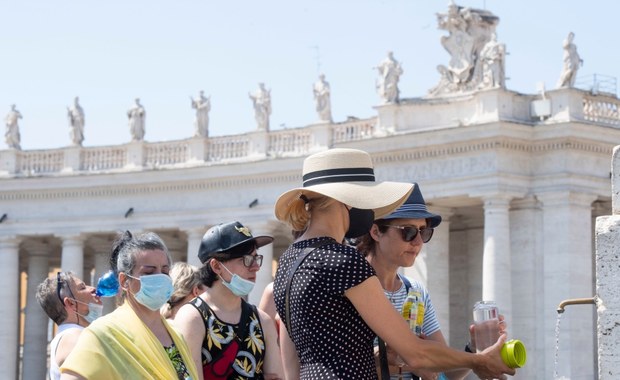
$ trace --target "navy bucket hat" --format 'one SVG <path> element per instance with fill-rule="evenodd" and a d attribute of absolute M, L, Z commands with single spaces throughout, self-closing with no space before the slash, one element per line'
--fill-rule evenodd
<path fill-rule="evenodd" d="M 198 257 L 203 264 L 216 254 L 221 253 L 226 253 L 243 244 L 249 242 L 254 241 L 258 249 L 259 248 L 273 242 L 273 237 L 267 236 L 253 236 L 248 228 L 243 226 L 240 222 L 236 221 L 235 222 L 223 223 L 210 228 L 203 236 L 198 253 Z M 246 252 L 230 252 L 231 258 L 243 256 Z"/>
<path fill-rule="evenodd" d="M 442 219 L 441 215 L 434 214 L 428 211 L 423 197 L 418 184 L 414 182 L 414 187 L 412 192 L 406 201 L 397 210 L 385 217 L 380 218 L 384 220 L 395 219 L 427 219 L 430 228 L 435 228 L 441 223 Z"/>

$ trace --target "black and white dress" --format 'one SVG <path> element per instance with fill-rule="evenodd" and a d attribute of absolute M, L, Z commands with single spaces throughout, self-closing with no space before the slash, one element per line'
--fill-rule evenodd
<path fill-rule="evenodd" d="M 277 310 L 283 322 L 292 329 L 289 334 L 296 347 L 300 360 L 300 378 L 305 380 L 316 379 L 377 379 L 373 354 L 373 340 L 375 335 L 361 317 L 350 301 L 344 296 L 345 291 L 361 283 L 376 273 L 361 254 L 355 248 L 339 244 L 334 241 L 311 252 L 299 267 L 293 278 L 290 297 L 290 311 L 291 325 L 285 319 L 285 292 L 289 269 L 305 248 L 323 237 L 293 243 L 280 258 L 279 266 L 274 283 L 274 294 Z"/>

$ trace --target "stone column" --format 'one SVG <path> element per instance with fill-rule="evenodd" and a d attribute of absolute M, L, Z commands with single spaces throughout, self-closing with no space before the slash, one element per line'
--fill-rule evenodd
<path fill-rule="evenodd" d="M 89 282 L 89 279 L 84 279 L 84 254 L 83 250 L 84 238 L 79 235 L 66 235 L 61 237 L 62 241 L 61 269 L 66 272 L 71 271 L 75 273 L 77 277 L 84 280 L 85 282 Z"/>
<path fill-rule="evenodd" d="M 591 211 L 591 204 L 596 199 L 594 195 L 564 191 L 536 194 L 543 205 L 543 258 L 544 275 L 542 279 L 544 314 L 538 318 L 542 317 L 544 342 L 544 372 L 537 374 L 542 378 L 553 378 L 555 358 L 557 307 L 563 299 L 590 297 L 594 295 Z M 593 371 L 596 362 L 594 350 L 595 331 L 592 306 L 572 306 L 564 313 L 560 329 L 560 341 L 558 370 L 560 375 L 573 379 L 591 379 L 596 377 Z M 532 298 L 542 296 L 534 294 Z"/>
<path fill-rule="evenodd" d="M 540 323 L 538 311 L 545 310 L 544 297 L 532 295 L 543 295 L 544 262 L 542 215 L 541 206 L 535 197 L 529 197 L 513 201 L 510 213 L 512 282 L 513 320 L 508 327 L 510 337 L 522 340 L 528 347 L 544 347 L 544 337 L 542 330 L 537 327 L 543 325 Z M 544 372 L 544 360 L 536 354 L 527 357 L 527 365 L 518 371 L 520 378 L 535 379 L 537 375 Z"/>
<path fill-rule="evenodd" d="M 254 288 L 248 297 L 248 302 L 255 305 L 258 305 L 262 296 L 263 291 L 268 284 L 273 281 L 271 264 L 273 260 L 273 244 L 269 244 L 259 249 L 259 254 L 263 255 L 263 265 L 256 275 L 256 280 Z M 273 233 L 267 224 L 263 224 L 250 227 L 253 236 L 259 236 L 264 235 L 269 236 L 273 236 Z"/>
<path fill-rule="evenodd" d="M 27 293 L 26 300 L 23 354 L 23 380 L 46 379 L 47 347 L 47 333 L 48 317 L 36 300 L 36 290 L 38 285 L 48 276 L 49 268 L 48 259 L 51 250 L 48 244 L 32 241 L 26 241 L 24 245 L 28 253 Z"/>
<path fill-rule="evenodd" d="M 428 283 L 428 289 L 431 295 L 432 302 L 439 320 L 442 332 L 447 342 L 450 342 L 450 267 L 449 263 L 450 253 L 449 245 L 450 241 L 450 218 L 453 214 L 453 210 L 450 208 L 430 207 L 430 211 L 442 216 L 442 221 L 440 225 L 436 227 L 432 238 L 425 246 L 427 253 L 427 266 L 429 270 Z"/>
<path fill-rule="evenodd" d="M 501 312 L 505 317 L 508 324 L 512 323 L 511 276 L 510 227 L 509 212 L 511 197 L 497 194 L 496 195 L 484 197 L 484 238 L 483 261 L 483 277 L 482 296 L 483 300 L 491 300 L 496 302 Z"/>
<path fill-rule="evenodd" d="M 611 380 L 620 378 L 620 361 L 617 356 L 620 351 L 620 328 L 617 323 L 620 319 L 620 282 L 618 278 L 618 257 L 620 257 L 620 215 L 615 215 L 599 217 L 596 224 L 596 293 L 602 302 L 598 308 L 598 380 Z"/>
<path fill-rule="evenodd" d="M 186 229 L 185 231 L 187 235 L 187 263 L 195 266 L 200 268 L 202 265 L 198 257 L 198 253 L 202 237 L 207 230 L 207 227 L 197 227 L 195 228 Z"/>
<path fill-rule="evenodd" d="M 111 250 L 113 242 L 113 238 L 94 237 L 89 238 L 89 246 L 94 249 L 95 273 L 93 286 L 96 286 L 99 278 L 110 270 L 111 270 L 110 262 Z M 116 297 L 102 297 L 101 299 L 104 306 L 103 315 L 107 314 L 113 311 L 116 307 Z"/>
<path fill-rule="evenodd" d="M 19 344 L 18 340 L 19 330 L 19 316 L 20 312 L 19 297 L 19 247 L 20 239 L 13 237 L 2 237 L 0 240 L 0 261 L 2 264 L 0 267 L 0 298 L 2 301 L 4 309 L 3 314 L 3 320 L 0 324 L 0 340 L 3 346 L 3 352 L 0 356 L 0 367 L 5 376 L 10 379 L 17 378 L 19 354 Z"/>

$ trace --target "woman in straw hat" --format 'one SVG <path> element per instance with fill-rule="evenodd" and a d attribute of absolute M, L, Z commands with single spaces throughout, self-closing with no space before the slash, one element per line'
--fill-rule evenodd
<path fill-rule="evenodd" d="M 293 229 L 306 232 L 281 256 L 274 284 L 274 293 L 277 309 L 282 321 L 280 334 L 286 377 L 292 379 L 377 379 L 373 350 L 373 340 L 377 334 L 411 367 L 441 370 L 472 368 L 479 377 L 505 379 L 505 375 L 516 373 L 502 362 L 500 351 L 505 335 L 493 346 L 478 355 L 455 350 L 417 337 L 385 296 L 381 285 L 372 267 L 355 248 L 341 244 L 345 237 L 356 238 L 370 230 L 374 220 L 388 215 L 407 199 L 413 188 L 412 184 L 389 182 L 376 182 L 371 158 L 366 152 L 350 149 L 333 149 L 309 156 L 303 164 L 303 186 L 286 192 L 280 196 L 275 205 L 275 214 L 279 220 L 289 223 Z"/>

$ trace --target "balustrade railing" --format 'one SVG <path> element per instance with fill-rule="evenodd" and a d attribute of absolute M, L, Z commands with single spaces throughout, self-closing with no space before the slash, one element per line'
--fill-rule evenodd
<path fill-rule="evenodd" d="M 618 99 L 603 97 L 593 97 L 587 96 L 583 98 L 583 114 L 585 120 L 615 126 L 620 126 L 620 102 Z"/>
<path fill-rule="evenodd" d="M 64 150 L 38 150 L 36 151 L 20 151 L 16 156 L 16 163 L 17 171 L 27 175 L 60 172 L 64 167 Z"/>
<path fill-rule="evenodd" d="M 50 175 L 60 173 L 67 174 L 77 172 L 117 171 L 126 169 L 137 170 L 146 170 L 159 167 L 173 167 L 183 165 L 199 165 L 209 162 L 213 163 L 270 157 L 301 156 L 342 143 L 367 139 L 375 137 L 380 115 L 365 119 L 351 118 L 345 122 L 335 123 L 315 124 L 304 127 L 265 132 L 253 132 L 244 134 L 151 143 L 143 141 L 114 146 L 94 147 L 72 147 L 60 149 L 25 151 L 12 149 L 0 150 L 0 177 Z M 580 108 L 569 113 L 574 121 L 582 120 L 618 128 L 620 124 L 620 101 L 614 96 L 596 95 L 586 92 L 569 89 L 548 93 L 552 104 L 556 96 L 560 96 L 564 105 Z M 402 112 L 411 115 L 419 111 L 411 108 L 417 105 L 406 105 Z M 561 118 L 565 111 L 565 107 L 557 107 L 557 113 Z M 433 104 L 424 104 L 425 113 L 429 111 Z M 524 121 L 531 122 L 529 112 Z M 406 134 L 407 126 L 399 130 Z M 454 107 L 459 108 L 459 104 L 455 103 Z M 413 125 L 412 130 L 419 126 Z M 410 118 L 415 124 L 415 118 Z"/>
<path fill-rule="evenodd" d="M 372 119 L 367 119 L 343 122 L 344 123 L 334 124 L 332 131 L 332 139 L 333 143 L 338 143 L 371 138 L 374 132 L 376 122 L 376 118 L 370 118 Z"/>
<path fill-rule="evenodd" d="M 189 144 L 185 141 L 172 141 L 170 142 L 160 142 L 147 144 L 145 148 L 145 157 L 144 161 L 146 166 L 161 166 L 178 164 L 187 162 L 189 157 Z"/>
<path fill-rule="evenodd" d="M 96 147 L 92 148 L 83 148 L 80 153 L 80 170 L 85 171 L 91 171 L 110 170 L 123 168 L 127 162 L 127 157 L 126 150 L 122 147 Z"/>
<path fill-rule="evenodd" d="M 235 135 L 231 136 L 215 137 L 208 139 L 206 156 L 208 161 L 222 161 L 247 157 L 250 152 L 250 139 L 248 135 Z"/>

